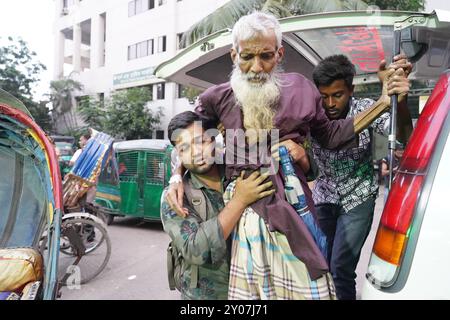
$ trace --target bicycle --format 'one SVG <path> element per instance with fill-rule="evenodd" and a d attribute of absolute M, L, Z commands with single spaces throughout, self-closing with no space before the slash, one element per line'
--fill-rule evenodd
<path fill-rule="evenodd" d="M 81 285 L 90 281 L 101 273 L 105 268 L 110 259 L 111 251 L 111 241 L 107 232 L 106 218 L 101 218 L 101 213 L 92 205 L 85 202 L 85 197 L 87 189 L 93 185 L 84 179 L 69 174 L 65 179 L 63 184 L 64 212 L 61 224 L 60 249 L 61 254 L 59 260 L 58 276 L 60 285 L 78 284 Z M 46 250 L 47 238 L 45 234 L 41 239 L 40 249 L 42 253 Z"/>

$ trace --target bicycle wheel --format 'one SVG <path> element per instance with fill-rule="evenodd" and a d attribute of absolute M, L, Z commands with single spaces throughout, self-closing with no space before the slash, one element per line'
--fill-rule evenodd
<path fill-rule="evenodd" d="M 95 227 L 91 224 L 79 224 L 66 223 L 65 226 L 67 227 L 69 226 L 74 229 L 83 244 L 83 254 L 88 254 L 92 252 L 101 246 L 105 240 L 106 229 L 103 227 L 105 229 L 105 233 L 101 232 L 95 232 Z M 73 256 L 77 256 L 78 252 L 77 253 L 76 246 L 70 241 L 73 241 L 64 231 L 69 228 L 63 229 L 63 231 L 61 234 L 60 243 L 60 251 L 67 255 Z M 100 225 L 97 222 L 93 221 L 96 225 Z M 80 219 L 86 219 L 85 217 Z M 71 219 L 72 221 L 75 219 Z"/>
<path fill-rule="evenodd" d="M 69 219 L 62 221 L 61 244 L 60 251 L 65 254 L 60 256 L 59 262 L 60 266 L 60 281 L 62 285 L 71 285 L 84 284 L 91 280 L 101 273 L 106 266 L 110 258 L 111 252 L 111 241 L 103 224 L 86 217 L 78 217 Z"/>

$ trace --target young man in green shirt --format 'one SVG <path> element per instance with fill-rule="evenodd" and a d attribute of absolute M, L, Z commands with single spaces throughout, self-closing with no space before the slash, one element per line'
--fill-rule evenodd
<path fill-rule="evenodd" d="M 223 199 L 223 179 L 222 166 L 215 164 L 214 159 L 215 141 L 213 136 L 208 134 L 207 130 L 215 128 L 194 112 L 187 111 L 176 116 L 170 122 L 168 130 L 169 136 L 177 151 L 182 164 L 188 171 L 183 178 L 183 183 L 191 192 L 185 192 L 184 201 L 189 210 L 189 215 L 185 218 L 180 217 L 170 207 L 165 199 L 166 189 L 162 196 L 161 215 L 165 231 L 172 238 L 172 244 L 180 252 L 185 262 L 184 271 L 181 275 L 181 294 L 183 299 L 227 299 L 230 264 L 230 252 L 227 241 L 234 227 L 244 211 L 250 204 L 266 196 L 274 193 L 272 182 L 266 182 L 268 175 L 260 175 L 258 171 L 243 180 L 244 171 L 237 180 L 235 196 L 225 206 Z M 205 213 L 198 209 L 202 201 L 206 202 Z M 202 196 L 197 196 L 200 191 Z"/>

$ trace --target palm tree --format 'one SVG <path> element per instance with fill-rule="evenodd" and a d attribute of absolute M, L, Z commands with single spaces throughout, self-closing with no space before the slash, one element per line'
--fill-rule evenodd
<path fill-rule="evenodd" d="M 74 99 L 74 95 L 75 91 L 79 91 L 83 89 L 83 85 L 76 81 L 69 78 L 65 79 L 57 80 L 51 82 L 50 85 L 51 92 L 50 95 L 50 100 L 53 105 L 54 120 L 63 118 L 62 119 L 64 122 L 66 129 L 70 131 L 76 128 L 76 121 L 73 113 Z"/>
<path fill-rule="evenodd" d="M 367 4 L 361 0 L 232 0 L 221 7 L 195 24 L 183 34 L 181 45 L 184 47 L 193 43 L 200 39 L 217 31 L 232 27 L 239 18 L 255 10 L 260 10 L 264 12 L 270 13 L 279 18 L 289 17 L 289 16 L 332 11 L 359 10 L 366 10 Z"/>

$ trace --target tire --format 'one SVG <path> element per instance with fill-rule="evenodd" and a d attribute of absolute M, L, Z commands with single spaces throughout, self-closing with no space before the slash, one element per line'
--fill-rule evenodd
<path fill-rule="evenodd" d="M 62 225 L 61 246 L 60 251 L 65 254 L 60 256 L 60 263 L 64 277 L 60 280 L 62 285 L 66 285 L 68 280 L 66 276 L 70 267 L 78 267 L 79 277 L 75 280 L 80 284 L 85 284 L 100 274 L 104 269 L 109 261 L 111 253 L 111 242 L 106 229 L 103 224 L 86 217 L 76 217 L 63 220 Z M 70 228 L 75 231 L 78 237 L 77 241 L 81 240 L 86 249 L 83 254 L 78 254 L 75 246 L 73 245 L 74 241 L 70 237 L 66 236 L 64 231 Z"/>
<path fill-rule="evenodd" d="M 114 215 L 108 214 L 106 213 L 104 214 L 106 218 L 106 223 L 107 225 L 111 225 L 113 223 L 114 219 Z"/>

